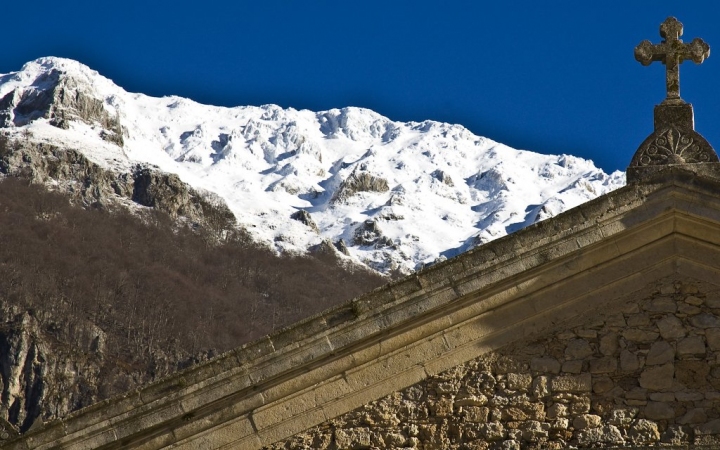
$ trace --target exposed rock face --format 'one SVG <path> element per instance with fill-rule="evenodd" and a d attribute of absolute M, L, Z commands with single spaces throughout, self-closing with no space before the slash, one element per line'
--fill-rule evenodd
<path fill-rule="evenodd" d="M 291 219 L 296 220 L 304 224 L 314 231 L 319 233 L 319 229 L 309 213 L 304 210 L 300 210 L 290 215 Z"/>
<path fill-rule="evenodd" d="M 571 324 L 541 339 L 514 345 L 485 355 L 336 418 L 269 448 L 275 449 L 396 448 L 439 449 L 579 448 L 625 446 L 636 447 L 666 445 L 720 445 L 720 327 L 716 321 L 720 314 L 720 293 L 717 288 L 699 281 L 687 280 L 652 287 L 589 323 Z"/>
<path fill-rule="evenodd" d="M 112 117 L 105 108 L 102 101 L 89 92 L 85 92 L 83 85 L 73 78 L 65 76 L 57 70 L 52 70 L 36 81 L 31 89 L 21 91 L 13 90 L 0 100 L 0 127 L 21 126 L 41 117 L 48 119 L 51 124 L 60 128 L 69 129 L 70 121 L 78 120 L 90 125 L 97 124 L 102 127 L 101 136 L 104 140 L 123 146 L 123 131 L 118 117 Z"/>
<path fill-rule="evenodd" d="M 333 198 L 333 203 L 337 202 L 342 203 L 354 195 L 359 192 L 387 192 L 389 189 L 388 183 L 385 179 L 371 175 L 370 173 L 364 172 L 358 173 L 356 170 L 341 183 Z"/>
<path fill-rule="evenodd" d="M 98 207 L 111 207 L 118 204 L 127 204 L 131 201 L 143 206 L 152 207 L 167 213 L 174 218 L 184 217 L 192 222 L 218 232 L 233 229 L 235 225 L 235 218 L 221 199 L 213 194 L 199 192 L 180 180 L 177 175 L 164 173 L 152 168 L 138 166 L 130 174 L 105 169 L 89 160 L 80 152 L 70 149 L 63 149 L 49 144 L 14 141 L 0 145 L 0 173 L 26 178 L 35 183 L 41 183 L 53 186 L 74 195 L 81 204 Z"/>

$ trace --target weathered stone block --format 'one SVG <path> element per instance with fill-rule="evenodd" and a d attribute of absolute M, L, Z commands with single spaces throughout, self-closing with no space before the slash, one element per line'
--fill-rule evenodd
<path fill-rule="evenodd" d="M 708 418 L 705 412 L 704 408 L 695 408 L 686 412 L 676 423 L 683 424 L 701 424 L 706 422 Z"/>
<path fill-rule="evenodd" d="M 565 353 L 566 358 L 571 359 L 583 359 L 592 356 L 594 352 L 593 351 L 588 341 L 584 339 L 572 339 L 568 341 Z"/>
<path fill-rule="evenodd" d="M 589 363 L 589 369 L 590 373 L 594 374 L 611 373 L 617 371 L 617 359 L 613 357 L 607 356 L 601 358 L 595 359 L 591 359 Z"/>
<path fill-rule="evenodd" d="M 600 377 L 595 380 L 593 384 L 593 392 L 600 394 L 607 392 L 613 389 L 614 383 L 610 378 L 606 377 Z"/>
<path fill-rule="evenodd" d="M 499 422 L 490 422 L 481 426 L 481 431 L 485 436 L 486 440 L 493 441 L 503 440 L 506 436 L 506 432 L 504 426 Z"/>
<path fill-rule="evenodd" d="M 618 348 L 618 337 L 616 333 L 611 332 L 604 335 L 600 338 L 599 348 L 601 353 L 606 356 L 610 356 L 614 355 Z"/>
<path fill-rule="evenodd" d="M 622 371 L 628 372 L 632 372 L 637 370 L 640 368 L 640 364 L 637 355 L 627 350 L 622 350 L 620 356 L 620 367 Z"/>
<path fill-rule="evenodd" d="M 658 341 L 653 343 L 646 357 L 646 365 L 659 365 L 672 362 L 675 358 L 675 350 L 667 341 Z"/>
<path fill-rule="evenodd" d="M 690 323 L 695 327 L 702 328 L 720 328 L 720 319 L 716 316 L 712 314 L 705 313 L 701 313 L 689 319 Z"/>
<path fill-rule="evenodd" d="M 634 420 L 638 413 L 638 408 L 625 408 L 623 409 L 615 409 L 609 414 L 608 421 L 609 424 L 623 427 L 629 425 Z"/>
<path fill-rule="evenodd" d="M 541 358 L 534 358 L 531 360 L 530 367 L 532 371 L 536 372 L 556 374 L 560 372 L 560 363 L 555 358 L 547 357 Z"/>
<path fill-rule="evenodd" d="M 656 322 L 656 324 L 663 339 L 669 340 L 673 340 L 686 336 L 686 331 L 684 325 L 680 319 L 673 315 L 667 315 Z"/>
<path fill-rule="evenodd" d="M 658 366 L 652 366 L 645 369 L 641 374 L 639 383 L 643 388 L 655 390 L 666 390 L 671 388 L 673 383 L 673 377 L 676 369 L 672 363 L 668 363 Z"/>
<path fill-rule="evenodd" d="M 532 377 L 530 374 L 508 373 L 507 376 L 507 388 L 511 390 L 520 391 L 526 392 L 530 388 L 532 381 Z"/>
<path fill-rule="evenodd" d="M 566 405 L 561 403 L 555 403 L 550 406 L 547 410 L 546 416 L 551 419 L 555 419 L 564 418 L 568 416 L 568 410 Z"/>
<path fill-rule="evenodd" d="M 675 411 L 672 405 L 664 402 L 658 402 L 650 401 L 647 405 L 644 410 L 645 417 L 652 420 L 658 420 L 671 419 L 675 417 Z"/>
<path fill-rule="evenodd" d="M 676 362 L 676 369 L 675 374 L 677 381 L 681 383 L 690 389 L 700 389 L 708 386 L 708 376 L 710 372 L 710 367 L 705 361 L 686 360 Z"/>
<path fill-rule="evenodd" d="M 570 375 L 556 376 L 551 379 L 551 390 L 554 392 L 590 392 L 592 388 L 592 376 L 588 373 L 578 375 Z"/>
<path fill-rule="evenodd" d="M 567 361 L 563 363 L 562 368 L 562 372 L 576 374 L 582 372 L 583 360 L 570 360 L 572 361 Z"/>
<path fill-rule="evenodd" d="M 542 398 L 550 395 L 549 380 L 548 376 L 538 376 L 533 380 L 532 387 L 532 394 L 537 398 Z"/>
<path fill-rule="evenodd" d="M 707 343 L 711 350 L 717 351 L 720 350 L 720 328 L 710 328 L 705 330 L 705 334 L 707 341 Z"/>
<path fill-rule="evenodd" d="M 624 443 L 622 436 L 618 428 L 612 425 L 607 425 L 600 428 L 592 428 L 581 431 L 577 433 L 577 440 L 579 445 L 584 446 L 590 446 L 594 444 L 611 444 L 618 445 Z"/>
<path fill-rule="evenodd" d="M 656 313 L 661 312 L 672 313 L 676 312 L 677 306 L 674 300 L 670 297 L 659 297 L 644 305 L 644 310 Z"/>
<path fill-rule="evenodd" d="M 573 419 L 573 427 L 577 430 L 581 430 L 589 428 L 596 428 L 600 426 L 602 422 L 601 416 L 590 414 L 583 414 L 578 416 Z"/>
<path fill-rule="evenodd" d="M 630 441 L 636 445 L 650 445 L 660 440 L 660 433 L 657 424 L 651 421 L 644 419 L 639 419 L 630 427 L 627 434 Z"/>
<path fill-rule="evenodd" d="M 335 430 L 335 442 L 338 447 L 344 449 L 359 449 L 370 448 L 371 444 L 371 431 L 367 428 L 355 428 L 353 429 L 339 429 Z"/>
<path fill-rule="evenodd" d="M 704 355 L 706 350 L 704 341 L 701 336 L 690 336 L 680 340 L 677 344 L 677 352 L 679 356 L 700 356 Z"/>
<path fill-rule="evenodd" d="M 479 423 L 486 423 L 488 420 L 490 409 L 487 407 L 468 406 L 463 408 L 464 416 L 466 421 L 470 422 Z"/>
<path fill-rule="evenodd" d="M 660 333 L 638 329 L 634 328 L 623 330 L 622 334 L 624 338 L 630 341 L 645 343 L 649 343 L 655 341 L 658 337 Z"/>

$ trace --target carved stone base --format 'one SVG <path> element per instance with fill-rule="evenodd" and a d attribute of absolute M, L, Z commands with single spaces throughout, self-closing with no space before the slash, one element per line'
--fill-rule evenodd
<path fill-rule="evenodd" d="M 681 171 L 693 177 L 699 176 L 712 178 L 720 180 L 720 162 L 711 162 L 709 163 L 679 164 L 649 165 L 647 166 L 631 166 L 627 168 L 626 176 L 628 184 L 642 182 L 651 182 L 656 180 L 660 180 L 667 175 Z"/>

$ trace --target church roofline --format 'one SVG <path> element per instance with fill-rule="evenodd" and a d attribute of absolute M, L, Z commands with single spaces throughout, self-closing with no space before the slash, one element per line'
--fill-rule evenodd
<path fill-rule="evenodd" d="M 144 443 L 152 449 L 199 434 L 223 421 L 236 425 L 235 435 L 245 433 L 256 448 L 289 431 L 281 431 L 272 423 L 294 420 L 295 426 L 311 426 L 342 410 L 320 405 L 320 392 L 312 395 L 318 405 L 307 405 L 307 397 L 293 402 L 294 395 L 324 385 L 324 396 L 362 395 L 349 403 L 371 400 L 398 386 L 379 379 L 373 389 L 353 385 L 354 370 L 423 340 L 428 362 L 401 369 L 394 383 L 413 383 L 465 355 L 441 362 L 440 354 L 461 351 L 450 347 L 453 335 L 445 333 L 491 311 L 501 321 L 504 305 L 556 285 L 620 258 L 629 258 L 633 264 L 647 264 L 647 271 L 661 275 L 694 258 L 695 254 L 677 255 L 671 236 L 687 236 L 720 246 L 716 225 L 720 224 L 720 180 L 685 167 L 670 165 L 644 178 L 642 183 L 631 184 L 544 221 L 481 246 L 229 352 L 139 389 L 82 409 L 6 444 L 8 449 L 47 448 L 61 444 L 66 448 L 118 448 L 126 444 Z M 534 331 L 530 325 L 505 336 L 501 327 L 494 331 L 495 346 Z M 650 253 L 657 261 L 645 261 Z M 337 392 L 328 384 L 337 382 Z M 505 335 L 514 328 L 508 325 Z M 276 407 L 282 401 L 282 412 Z"/>

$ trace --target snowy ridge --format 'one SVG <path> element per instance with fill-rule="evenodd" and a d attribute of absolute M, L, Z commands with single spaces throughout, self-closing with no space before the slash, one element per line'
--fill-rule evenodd
<path fill-rule="evenodd" d="M 13 132 L 31 131 L 34 139 L 52 141 L 82 151 L 88 158 L 114 170 L 125 171 L 138 162 L 154 164 L 165 171 L 175 173 L 192 186 L 219 194 L 235 214 L 239 223 L 257 239 L 283 251 L 303 252 L 325 240 L 344 241 L 351 257 L 385 273 L 395 269 L 406 273 L 551 216 L 624 185 L 624 173 L 607 175 L 590 161 L 567 155 L 556 156 L 516 150 L 472 133 L 462 126 L 431 121 L 403 123 L 390 120 L 370 110 L 353 107 L 319 112 L 281 108 L 274 105 L 227 108 L 204 105 L 179 97 L 156 98 L 127 92 L 77 61 L 57 58 L 42 58 L 26 64 L 21 71 L 0 76 L 0 99 L 20 98 L 25 92 L 49 90 L 56 79 L 70 76 L 85 94 L 101 100 L 108 114 L 119 119 L 125 140 L 122 147 L 101 139 L 101 126 L 75 121 L 68 130 L 52 126 L 47 119 L 20 117 L 20 111 L 11 111 Z M 308 212 L 318 229 L 289 217 L 301 209 Z"/>

